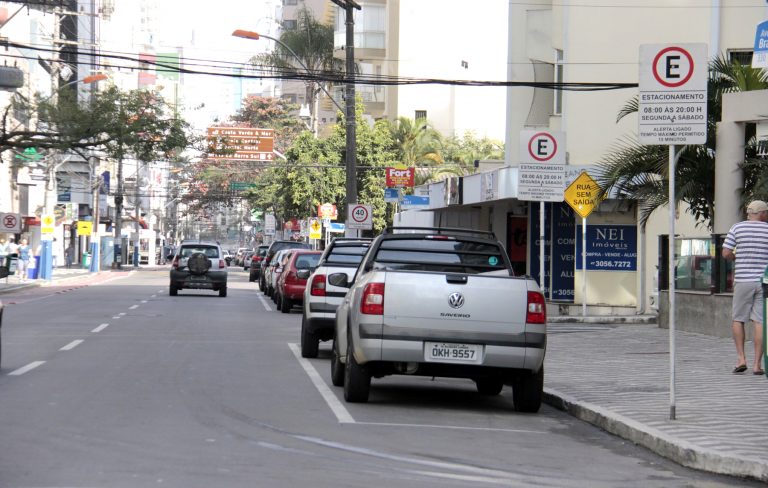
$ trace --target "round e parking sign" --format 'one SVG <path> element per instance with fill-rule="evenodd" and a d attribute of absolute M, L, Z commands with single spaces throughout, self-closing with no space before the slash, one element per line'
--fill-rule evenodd
<path fill-rule="evenodd" d="M 677 88 L 687 83 L 691 78 L 695 69 L 693 57 L 688 51 L 680 47 L 670 46 L 660 51 L 655 57 L 652 64 L 653 77 L 662 85 L 669 88 Z"/>

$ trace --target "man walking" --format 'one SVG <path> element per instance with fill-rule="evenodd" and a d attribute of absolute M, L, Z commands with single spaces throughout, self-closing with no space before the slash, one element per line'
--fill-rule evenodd
<path fill-rule="evenodd" d="M 750 320 L 754 323 L 754 351 L 753 374 L 758 375 L 765 374 L 760 364 L 763 353 L 762 329 L 763 311 L 762 275 L 768 263 L 768 204 L 756 199 L 747 206 L 747 220 L 734 224 L 729 231 L 723 244 L 722 255 L 726 260 L 735 260 L 735 271 L 732 310 L 732 331 L 737 353 L 737 363 L 732 373 L 743 373 L 748 369 L 744 348 L 745 338 L 745 323 Z"/>

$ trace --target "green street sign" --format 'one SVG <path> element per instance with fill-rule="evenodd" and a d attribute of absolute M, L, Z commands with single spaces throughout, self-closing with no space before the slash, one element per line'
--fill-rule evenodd
<path fill-rule="evenodd" d="M 253 188 L 256 186 L 254 183 L 242 182 L 231 182 L 229 185 L 230 190 L 237 191 L 247 190 L 248 189 Z"/>
<path fill-rule="evenodd" d="M 21 159 L 29 161 L 39 161 L 43 156 L 39 153 L 38 153 L 37 149 L 33 147 L 28 147 L 30 148 L 25 148 L 22 154 L 16 154 L 14 157 L 18 159 Z"/>

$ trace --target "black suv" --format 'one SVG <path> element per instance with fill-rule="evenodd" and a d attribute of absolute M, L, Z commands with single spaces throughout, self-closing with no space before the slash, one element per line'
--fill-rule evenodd
<path fill-rule="evenodd" d="M 259 279 L 259 289 L 264 293 L 266 286 L 264 279 L 264 273 L 266 268 L 276 253 L 281 250 L 286 249 L 310 249 L 310 246 L 306 243 L 297 241 L 283 240 L 279 240 L 271 243 L 266 253 L 260 264 Z"/>

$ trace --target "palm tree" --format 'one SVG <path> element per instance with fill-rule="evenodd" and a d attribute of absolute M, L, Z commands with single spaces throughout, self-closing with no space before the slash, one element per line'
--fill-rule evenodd
<path fill-rule="evenodd" d="M 316 20 L 308 8 L 304 6 L 297 13 L 297 23 L 295 29 L 283 31 L 273 51 L 255 56 L 251 61 L 255 66 L 268 68 L 288 76 L 300 76 L 308 73 L 319 76 L 342 72 L 344 68 L 344 61 L 333 57 L 334 47 L 334 31 L 333 26 L 321 23 Z M 311 119 L 311 126 L 316 130 L 317 108 L 317 102 L 321 87 L 320 83 L 325 83 L 324 88 L 329 89 L 330 83 L 311 80 L 306 80 L 305 84 L 306 90 L 306 99 L 309 106 Z"/>
<path fill-rule="evenodd" d="M 716 126 L 721 117 L 722 105 L 722 95 L 726 93 L 768 88 L 768 74 L 763 70 L 759 70 L 719 57 L 710 62 L 708 85 L 708 102 L 707 143 L 703 145 L 688 145 L 682 147 L 676 170 L 676 203 L 684 202 L 698 223 L 710 226 L 714 210 L 714 182 Z M 613 144 L 608 154 L 602 159 L 596 178 L 604 194 L 616 192 L 619 198 L 638 200 L 640 212 L 640 224 L 644 225 L 655 210 L 668 204 L 668 150 L 666 146 L 640 145 L 634 137 L 626 136 Z M 746 173 L 744 195 L 752 195 L 756 182 L 768 180 L 768 165 L 748 159 L 752 164 L 744 167 Z M 619 112 L 617 120 L 638 111 L 638 100 L 635 96 Z M 754 152 L 754 131 L 747 134 L 748 155 Z"/>

